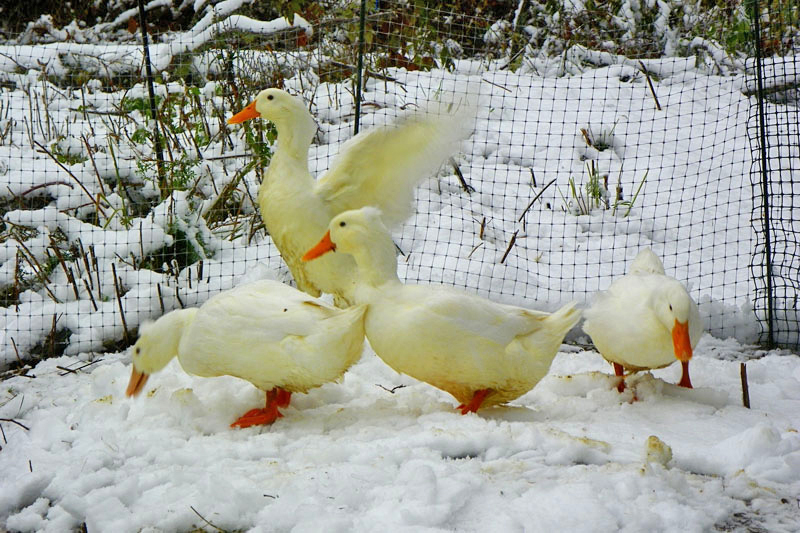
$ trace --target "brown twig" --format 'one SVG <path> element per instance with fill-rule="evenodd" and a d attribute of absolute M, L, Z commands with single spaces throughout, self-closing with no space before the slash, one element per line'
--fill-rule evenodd
<path fill-rule="evenodd" d="M 82 278 L 82 280 L 89 296 L 94 309 L 94 311 L 98 311 L 98 307 L 95 300 L 91 289 L 89 285 L 86 280 Z M 91 280 L 91 276 L 89 276 L 90 281 Z"/>
<path fill-rule="evenodd" d="M 69 187 L 70 189 L 74 189 L 74 186 L 70 183 L 62 181 L 55 181 L 53 182 L 42 183 L 34 186 L 19 194 L 18 196 L 21 197 L 25 196 L 30 193 L 41 188 L 57 185 L 63 185 Z"/>
<path fill-rule="evenodd" d="M 140 240 L 139 244 L 140 250 L 140 257 L 143 262 L 145 258 L 145 257 L 143 245 L 143 221 L 140 221 L 139 228 L 139 234 Z"/>
<path fill-rule="evenodd" d="M 503 264 L 510 252 L 512 248 L 515 243 L 519 230 L 516 230 L 512 236 L 512 237 L 509 242 L 508 246 L 500 262 L 502 264 Z"/>
<path fill-rule="evenodd" d="M 94 169 L 100 189 L 102 195 L 106 196 L 104 188 L 103 181 L 96 164 L 91 147 L 86 136 L 82 134 L 81 137 L 85 146 L 87 150 L 88 155 Z"/>
<path fill-rule="evenodd" d="M 94 246 L 93 244 L 89 246 L 89 253 L 91 257 L 92 264 L 95 271 L 96 279 L 98 287 L 98 295 L 102 300 L 102 286 L 101 282 L 98 262 L 97 257 L 94 250 Z"/>
<path fill-rule="evenodd" d="M 53 294 L 48 285 L 51 281 L 36 258 L 33 255 L 21 241 L 17 242 L 23 251 L 22 256 L 34 271 L 42 284 L 44 289 L 53 301 L 57 303 L 61 303 L 59 299 Z"/>
<path fill-rule="evenodd" d="M 190 507 L 195 514 L 199 517 L 207 524 L 217 530 L 224 533 L 225 531 L 212 523 L 209 521 L 204 517 L 192 506 L 190 506 Z"/>
<path fill-rule="evenodd" d="M 544 186 L 531 201 L 520 216 L 518 222 L 522 221 L 524 217 L 533 205 L 537 199 L 539 199 L 542 195 L 557 179 L 553 179 Z"/>
<path fill-rule="evenodd" d="M 390 389 L 379 384 L 375 385 L 392 394 L 394 394 L 396 390 L 403 388 L 404 388 L 408 385 L 403 385 L 403 384 L 395 386 Z"/>
<path fill-rule="evenodd" d="M 87 277 L 89 278 L 89 282 L 90 286 L 93 286 L 93 281 L 91 275 L 91 270 L 90 263 L 83 245 L 81 239 L 78 239 L 79 249 L 86 269 Z"/>
<path fill-rule="evenodd" d="M 57 323 L 58 319 L 56 315 L 57 314 L 53 314 L 52 321 L 51 331 L 49 335 L 50 339 L 50 349 L 51 357 L 54 358 L 56 354 L 55 355 L 55 351 L 57 332 Z"/>
<path fill-rule="evenodd" d="M 124 337 L 126 342 L 130 342 L 129 338 L 129 334 L 125 317 L 123 305 L 121 299 L 121 292 L 119 287 L 119 283 L 116 272 L 115 263 L 112 262 L 111 265 L 115 291 L 117 299 L 120 312 L 123 329 Z"/>
<path fill-rule="evenodd" d="M 467 259 L 469 259 L 474 253 L 476 251 L 484 244 L 484 242 L 480 242 L 479 244 L 475 246 L 467 256 Z"/>
<path fill-rule="evenodd" d="M 15 353 L 15 355 L 19 364 L 23 364 L 21 358 L 19 354 L 19 351 L 14 338 L 10 337 L 11 342 Z"/>
<path fill-rule="evenodd" d="M 59 376 L 63 376 L 67 374 L 67 373 L 71 373 L 75 374 L 79 371 L 98 362 L 98 360 L 94 361 L 92 361 L 85 364 L 75 369 L 71 369 L 66 367 L 58 366 L 57 367 L 57 368 L 66 372 L 63 373 Z"/>
<path fill-rule="evenodd" d="M 46 154 L 74 180 L 84 192 L 91 201 L 99 213 L 105 218 L 106 216 L 99 202 L 83 184 L 79 178 L 67 167 L 63 164 L 45 147 L 37 141 L 33 143 L 42 150 Z"/>
<path fill-rule="evenodd" d="M 449 161 L 457 176 L 459 180 L 464 191 L 469 195 L 476 190 L 475 188 L 469 185 L 466 181 L 461 170 L 459 165 L 453 157 L 449 157 Z"/>
<path fill-rule="evenodd" d="M 72 267 L 68 267 L 68 279 L 72 285 L 76 300 L 80 300 L 80 298 L 79 289 L 73 272 L 71 268 Z"/>
<path fill-rule="evenodd" d="M 175 287 L 175 295 L 182 309 L 185 308 L 185 305 L 180 296 L 179 291 L 179 287 L 177 284 Z"/>
<path fill-rule="evenodd" d="M 649 72 L 644 63 L 640 59 L 639 63 L 646 78 L 649 88 L 654 100 L 657 110 L 661 111 L 661 107 L 654 88 Z"/>
<path fill-rule="evenodd" d="M 53 250 L 56 257 L 68 281 L 71 281 L 74 285 L 74 280 L 63 256 L 60 249 L 54 239 L 51 233 L 49 236 L 50 246 Z M 79 298 L 78 294 L 76 289 L 76 298 Z"/>
<path fill-rule="evenodd" d="M 592 136 L 589 131 L 585 128 L 580 128 L 580 130 L 582 137 L 584 141 L 588 147 L 594 147 Z"/>
<path fill-rule="evenodd" d="M 157 283 L 157 294 L 159 301 L 162 315 L 165 314 L 165 307 L 160 283 Z"/>
<path fill-rule="evenodd" d="M 3 421 L 13 423 L 21 427 L 26 430 L 30 430 L 30 428 L 19 422 L 13 419 L 7 418 L 0 418 L 0 421 Z"/>
<path fill-rule="evenodd" d="M 19 268 L 20 264 L 19 253 L 20 253 L 18 249 L 15 254 L 14 282 L 13 287 L 13 299 L 15 303 L 15 311 L 19 313 L 19 306 L 20 284 L 20 277 Z"/>
<path fill-rule="evenodd" d="M 483 78 L 480 80 L 491 85 L 499 88 L 506 91 L 507 92 L 513 92 L 508 88 L 503 86 L 492 82 Z"/>

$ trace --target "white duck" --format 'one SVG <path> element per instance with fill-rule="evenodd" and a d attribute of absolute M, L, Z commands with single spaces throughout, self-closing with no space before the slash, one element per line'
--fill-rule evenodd
<path fill-rule="evenodd" d="M 423 179 L 433 174 L 458 148 L 458 143 L 469 134 L 471 123 L 463 109 L 460 117 L 449 115 L 419 114 L 399 121 L 395 125 L 372 128 L 357 135 L 345 143 L 329 170 L 316 181 L 308 169 L 308 151 L 318 127 L 302 100 L 279 89 L 271 88 L 260 92 L 252 103 L 227 121 L 232 124 L 259 117 L 273 121 L 278 132 L 278 144 L 259 190 L 258 201 L 264 224 L 301 290 L 316 296 L 323 292 L 334 294 L 337 305 L 344 306 L 351 304 L 355 277 L 355 265 L 351 257 L 344 255 L 331 255 L 313 263 L 301 262 L 301 255 L 315 243 L 326 230 L 333 216 L 346 210 L 371 205 L 381 208 L 385 225 L 392 227 L 406 219 L 412 212 L 414 187 Z"/>
<path fill-rule="evenodd" d="M 266 408 L 250 410 L 231 425 L 242 427 L 271 423 L 282 416 L 277 407 L 288 407 L 292 392 L 303 392 L 338 379 L 362 355 L 365 305 L 341 310 L 279 282 L 264 280 L 241 286 L 214 296 L 200 307 L 171 311 L 154 322 L 140 326 L 140 336 L 133 348 L 131 377 L 126 392 L 126 396 L 135 396 L 142 390 L 150 374 L 161 370 L 175 356 L 187 373 L 205 377 L 229 375 L 244 379 L 266 392 Z"/>
<path fill-rule="evenodd" d="M 474 412 L 483 407 L 508 402 L 529 391 L 548 371 L 565 335 L 578 320 L 580 313 L 572 302 L 552 314 L 497 303 L 450 287 L 402 284 L 397 277 L 395 247 L 377 209 L 369 207 L 342 213 L 332 220 L 328 231 L 319 243 L 303 257 L 307 261 L 333 250 L 353 255 L 358 268 L 355 302 L 368 305 L 365 323 L 366 335 L 376 354 L 392 368 L 448 392 L 459 401 L 462 413 Z"/>
<path fill-rule="evenodd" d="M 680 282 L 666 275 L 661 260 L 647 247 L 639 253 L 632 264 L 628 274 L 614 281 L 607 291 L 599 293 L 590 308 L 586 310 L 583 329 L 591 338 L 595 346 L 604 358 L 613 364 L 615 375 L 624 377 L 617 388 L 621 392 L 625 389 L 624 371 L 634 372 L 665 367 L 677 360 L 682 363 L 682 375 L 679 386 L 692 388 L 688 367 L 693 350 L 703 333 L 703 326 L 697 305 Z"/>

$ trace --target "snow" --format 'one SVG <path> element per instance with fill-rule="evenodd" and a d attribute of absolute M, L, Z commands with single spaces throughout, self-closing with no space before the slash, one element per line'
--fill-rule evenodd
<path fill-rule="evenodd" d="M 715 349 L 746 358 L 745 351 L 737 342 L 704 338 L 692 364 L 697 390 L 684 390 L 672 385 L 678 373 L 674 367 L 630 380 L 639 400 L 631 403 L 631 392 L 618 394 L 605 362 L 595 353 L 571 349 L 559 354 L 550 373 L 534 390 L 507 407 L 484 410 L 480 415 L 460 416 L 448 395 L 390 371 L 367 347 L 363 359 L 346 374 L 341 384 L 329 384 L 298 397 L 272 427 L 231 430 L 229 424 L 235 417 L 263 400 L 263 393 L 235 378 L 200 379 L 184 374 L 175 361 L 152 379 L 145 398 L 130 402 L 122 393 L 129 374 L 128 354 L 108 355 L 77 374 L 60 370 L 80 365 L 71 356 L 44 361 L 34 369 L 35 379 L 16 377 L 3 383 L 10 392 L 1 411 L 30 428 L 2 422 L 5 438 L 0 460 L 4 472 L 0 511 L 9 530 L 63 531 L 86 523 L 89 531 L 185 530 L 205 525 L 198 515 L 225 530 L 280 531 L 458 530 L 547 531 L 706 531 L 738 524 L 770 531 L 795 531 L 800 524 L 800 436 L 798 429 L 800 367 L 796 357 L 773 352 L 749 363 L 752 410 L 740 403 L 738 363 L 713 357 Z M 672 451 L 671 461 L 652 449 L 653 435 Z"/>
<path fill-rule="evenodd" d="M 645 59 L 662 110 L 657 110 L 641 64 L 611 54 L 572 47 L 563 62 L 527 57 L 515 73 L 473 60 L 456 60 L 454 72 L 389 70 L 395 81 L 368 79 L 362 128 L 391 121 L 417 105 L 470 91 L 481 106 L 475 129 L 456 162 L 474 191 L 467 195 L 449 167 L 419 188 L 416 215 L 395 234 L 402 280 L 455 285 L 496 300 L 550 310 L 574 298 L 583 303 L 625 270 L 640 248 L 650 246 L 664 259 L 667 272 L 685 282 L 698 302 L 708 330 L 691 360 L 693 391 L 677 387 L 678 365 L 629 378 L 626 392 L 619 394 L 609 366 L 575 329 L 543 381 L 512 404 L 461 417 L 449 395 L 391 370 L 365 345 L 363 357 L 341 380 L 296 397 L 273 426 L 234 430 L 229 423 L 263 401 L 263 393 L 243 381 L 228 377 L 204 379 L 187 375 L 175 361 L 150 379 L 146 393 L 136 400 L 123 396 L 130 371 L 130 351 L 100 353 L 141 323 L 181 306 L 199 305 L 215 293 L 255 279 L 291 280 L 268 237 L 244 223 L 240 231 L 205 223 L 215 196 L 249 159 L 239 129 L 230 129 L 232 148 L 216 142 L 201 150 L 194 183 L 202 198 L 177 190 L 147 214 L 125 213 L 126 199 L 112 188 L 123 179 L 143 198 L 160 198 L 152 176 L 138 172 L 136 162 L 153 157 L 145 143 L 109 150 L 108 140 L 115 128 L 134 134 L 128 121 L 81 112 L 113 113 L 120 108 L 122 92 L 101 92 L 105 79 L 141 68 L 140 48 L 78 43 L 0 47 L 0 78 L 18 87 L 4 92 L 0 132 L 9 131 L 0 149 L 0 197 L 10 202 L 19 196 L 53 201 L 39 207 L 7 209 L 4 222 L 37 230 L 35 236 L 19 233 L 0 244 L 0 279 L 5 288 L 31 266 L 19 258 L 22 243 L 30 262 L 47 262 L 54 238 L 84 250 L 88 261 L 70 261 L 71 275 L 58 265 L 49 273 L 52 296 L 40 288 L 22 288 L 18 304 L 0 310 L 0 367 L 7 368 L 43 342 L 55 323 L 71 332 L 63 356 L 41 360 L 23 374 L 6 372 L 0 396 L 0 527 L 13 531 L 66 531 L 86 525 L 88 531 L 176 531 L 196 528 L 255 531 L 708 531 L 800 531 L 800 358 L 793 352 L 754 347 L 761 329 L 752 305 L 755 289 L 748 264 L 757 240 L 752 227 L 740 217 L 753 211 L 747 131 L 751 103 L 746 76 L 697 67 L 692 58 Z M 321 130 L 312 149 L 312 172 L 322 172 L 352 131 L 352 98 L 348 84 L 310 83 L 307 72 L 285 80 L 288 89 L 310 99 Z M 270 33 L 290 26 L 285 19 L 261 24 L 232 14 L 242 0 L 217 3 L 189 34 L 150 48 L 159 69 L 177 53 L 194 49 L 227 24 Z M 646 175 L 641 195 L 625 217 L 626 206 L 581 214 L 566 185 L 570 177 L 583 184 L 589 163 L 608 175 L 611 198 L 618 179 L 629 200 Z M 188 237 L 203 260 L 181 269 L 135 268 L 153 252 L 173 244 L 175 227 Z M 85 95 L 59 88 L 41 77 L 65 72 L 64 57 L 97 76 Z M 68 164 L 71 177 L 28 138 L 72 156 L 92 145 L 94 159 Z M 204 105 L 224 110 L 213 80 L 199 90 Z M 740 364 L 746 362 L 751 408 L 742 407 Z M 798 318 L 787 311 L 784 342 L 796 341 Z M 236 190 L 254 199 L 258 184 L 251 172 Z M 159 95 L 181 94 L 186 88 L 177 80 L 159 87 Z M 772 60 L 768 67 L 794 77 L 790 61 Z M 97 225 L 86 220 L 95 209 L 88 197 L 102 204 Z M 718 55 L 717 67 L 736 69 L 731 58 Z M 127 98 L 145 96 L 143 84 L 130 89 Z M 255 205 L 243 201 L 244 216 L 256 216 Z M 500 24 L 486 33 L 489 41 L 505 30 Z M 196 70 L 201 76 L 213 71 L 207 63 Z M 785 136 L 797 133 L 788 119 Z M 713 42 L 695 42 L 713 52 Z"/>

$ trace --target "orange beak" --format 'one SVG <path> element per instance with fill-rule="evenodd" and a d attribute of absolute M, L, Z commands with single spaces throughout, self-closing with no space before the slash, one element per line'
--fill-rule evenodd
<path fill-rule="evenodd" d="M 673 344 L 675 356 L 677 359 L 683 362 L 688 362 L 692 357 L 693 353 L 689 335 L 688 320 L 682 324 L 676 318 L 672 331 Z"/>
<path fill-rule="evenodd" d="M 330 231 L 327 231 L 323 237 L 316 245 L 306 252 L 302 259 L 304 261 L 309 261 L 319 257 L 328 252 L 336 250 L 336 245 L 331 240 L 330 235 Z"/>
<path fill-rule="evenodd" d="M 242 110 L 227 120 L 227 124 L 235 124 L 245 122 L 245 121 L 260 117 L 260 113 L 256 109 L 256 102 L 254 101 L 247 106 Z"/>
<path fill-rule="evenodd" d="M 149 374 L 139 372 L 133 367 L 131 375 L 126 391 L 126 397 L 135 396 L 139 394 L 149 378 Z"/>

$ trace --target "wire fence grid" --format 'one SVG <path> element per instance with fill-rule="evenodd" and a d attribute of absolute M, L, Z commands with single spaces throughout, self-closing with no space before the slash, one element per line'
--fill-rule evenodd
<path fill-rule="evenodd" d="M 753 261 L 753 278 L 755 286 L 755 308 L 761 311 L 766 342 L 795 346 L 799 345 L 798 328 L 800 313 L 797 300 L 800 293 L 800 251 L 797 240 L 800 223 L 800 147 L 800 41 L 786 29 L 799 27 L 797 8 L 776 4 L 759 11 L 760 16 L 754 19 L 754 34 L 758 36 L 754 57 L 748 61 L 748 94 L 755 94 L 756 100 L 751 111 L 749 131 L 753 144 L 754 157 L 751 172 L 754 196 L 754 210 L 753 221 L 756 239 Z"/>
<path fill-rule="evenodd" d="M 90 354 L 129 346 L 140 323 L 176 308 L 195 305 L 245 279 L 268 275 L 291 283 L 291 277 L 263 227 L 256 202 L 258 187 L 277 140 L 273 125 L 263 120 L 232 128 L 224 122 L 265 87 L 280 87 L 305 99 L 320 126 L 311 150 L 311 172 L 322 174 L 354 130 L 386 123 L 437 101 L 476 98 L 479 109 L 472 134 L 461 153 L 416 191 L 416 214 L 396 233 L 401 280 L 457 285 L 496 299 L 549 310 L 573 298 L 584 302 L 624 272 L 640 248 L 650 246 L 663 258 L 667 272 L 689 285 L 712 334 L 797 346 L 800 327 L 796 307 L 800 262 L 796 248 L 799 145 L 797 42 L 785 39 L 787 22 L 763 12 L 756 32 L 780 38 L 761 37 L 760 53 L 741 65 L 707 41 L 691 42 L 682 55 L 665 56 L 675 45 L 666 34 L 612 30 L 610 21 L 593 21 L 586 12 L 564 13 L 553 21 L 523 2 L 513 21 L 499 21 L 384 0 L 366 10 L 361 49 L 358 3 L 329 19 L 260 22 L 235 16 L 199 22 L 190 32 L 149 35 L 154 93 L 147 89 L 141 24 L 117 31 L 116 43 L 66 42 L 43 30 L 36 45 L 27 34 L 0 46 L 0 211 L 3 215 L 0 248 L 0 366 L 61 354 Z"/>

